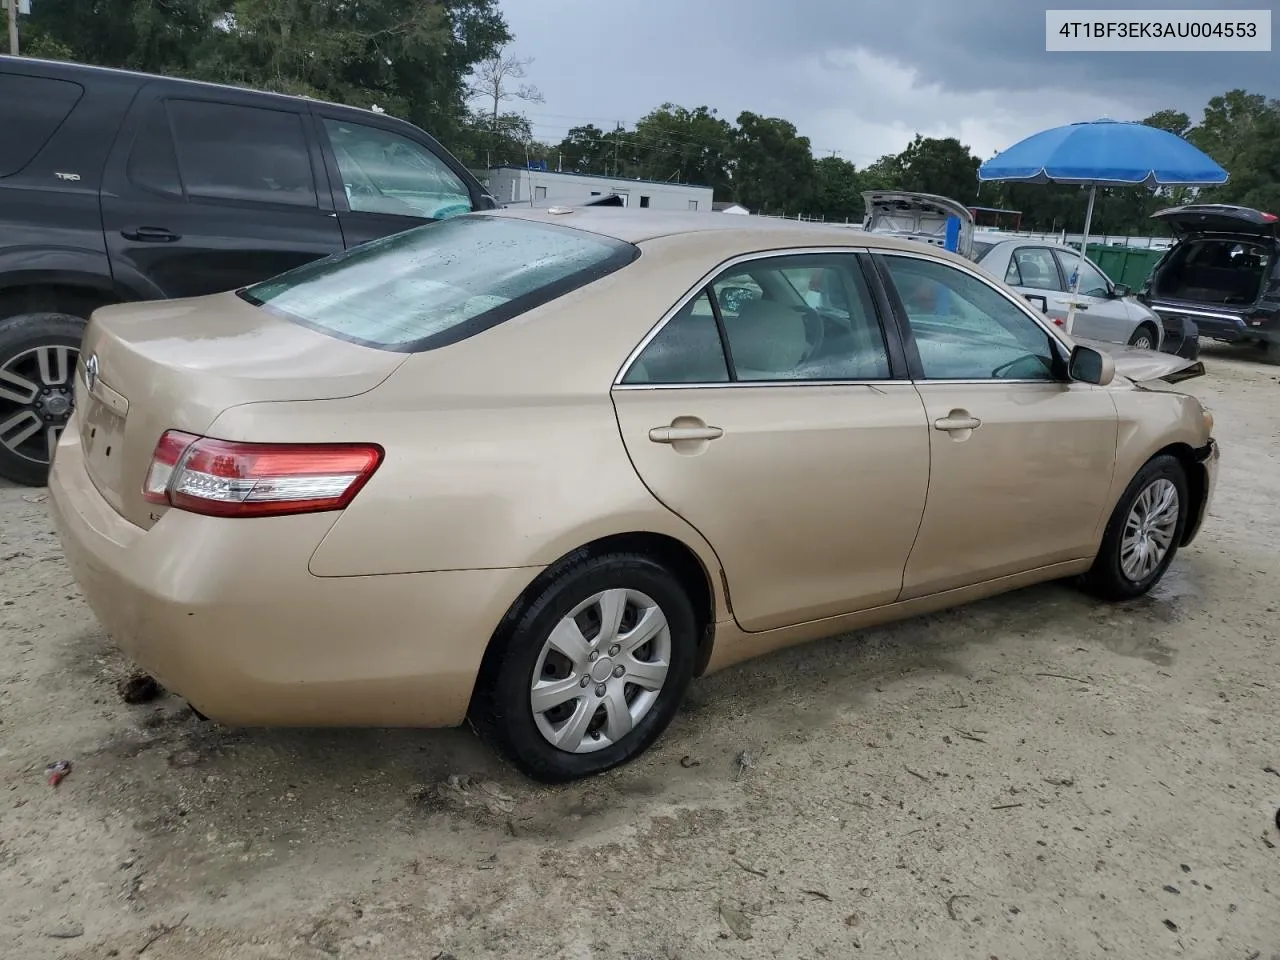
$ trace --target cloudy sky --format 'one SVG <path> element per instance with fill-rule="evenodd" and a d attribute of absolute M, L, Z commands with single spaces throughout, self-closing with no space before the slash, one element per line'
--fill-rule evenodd
<path fill-rule="evenodd" d="M 1269 53 L 1046 53 L 1044 10 L 1077 6 L 1028 0 L 499 0 L 515 38 L 514 53 L 534 59 L 526 78 L 545 94 L 545 103 L 508 106 L 525 111 L 539 140 L 558 142 L 571 126 L 592 122 L 608 130 L 618 120 L 628 125 L 665 100 L 693 108 L 706 103 L 731 120 L 742 110 L 788 118 L 810 139 L 816 156 L 835 152 L 862 167 L 902 148 L 916 132 L 935 137 L 955 136 L 983 158 L 1036 131 L 1056 124 L 1097 118 L 1140 119 L 1161 108 L 1176 107 L 1198 119 L 1207 99 L 1234 86 L 1280 98 L 1280 47 Z M 1238 9 L 1271 7 L 1258 0 L 1165 0 L 1157 3 L 1129 0 L 1124 8 Z"/>

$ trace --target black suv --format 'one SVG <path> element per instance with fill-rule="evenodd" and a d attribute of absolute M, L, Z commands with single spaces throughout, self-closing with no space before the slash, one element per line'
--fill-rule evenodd
<path fill-rule="evenodd" d="M 56 440 L 72 409 L 72 388 L 83 324 L 93 309 L 109 303 L 211 294 L 264 279 L 301 264 L 434 219 L 498 206 L 460 162 L 420 128 L 384 114 L 302 98 L 96 67 L 0 56 L 0 388 L 0 476 L 27 485 L 43 484 Z"/>
<path fill-rule="evenodd" d="M 1270 363 L 1280 363 L 1280 217 L 1249 208 L 1222 204 L 1193 204 L 1161 210 L 1152 217 L 1170 225 L 1177 240 L 1156 265 L 1142 290 L 1142 299 L 1166 321 L 1190 317 L 1203 336 L 1226 342 L 1257 343 Z"/>

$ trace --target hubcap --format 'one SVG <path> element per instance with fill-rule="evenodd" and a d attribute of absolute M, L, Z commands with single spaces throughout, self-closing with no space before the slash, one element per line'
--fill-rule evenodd
<path fill-rule="evenodd" d="M 78 353 L 77 348 L 54 344 L 34 347 L 10 357 L 0 368 L 0 446 L 12 454 L 36 463 L 50 463 L 61 432 L 71 415 L 73 405 L 73 381 Z"/>
<path fill-rule="evenodd" d="M 1141 336 L 1134 340 L 1134 346 L 1143 349 L 1152 349 L 1152 342 L 1147 336 Z"/>
<path fill-rule="evenodd" d="M 1121 569 L 1125 576 L 1133 582 L 1140 582 L 1150 575 L 1164 559 L 1171 548 L 1179 514 L 1179 500 L 1177 488 L 1169 479 L 1161 478 L 1148 485 L 1137 498 L 1127 518 L 1121 544 Z"/>
<path fill-rule="evenodd" d="M 529 702 L 538 730 L 551 745 L 571 753 L 591 753 L 622 741 L 653 708 L 666 681 L 671 655 L 670 628 L 660 607 L 647 595 L 630 589 L 615 589 L 599 592 L 580 604 L 557 624 L 545 641 L 534 670 Z"/>

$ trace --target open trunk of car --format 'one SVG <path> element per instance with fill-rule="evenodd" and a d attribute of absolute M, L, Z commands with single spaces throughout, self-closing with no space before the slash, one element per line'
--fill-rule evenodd
<path fill-rule="evenodd" d="M 1179 241 L 1157 266 L 1152 277 L 1150 292 L 1152 299 L 1184 302 L 1226 308 L 1250 306 L 1258 301 L 1275 266 L 1279 217 L 1248 208 L 1218 204 L 1194 204 L 1159 211 L 1152 218 L 1169 225 Z"/>
<path fill-rule="evenodd" d="M 972 259 L 973 247 L 974 219 L 972 213 L 959 202 L 942 196 L 900 191 L 864 191 L 862 195 L 866 212 L 862 229 L 870 232 L 909 239 L 941 247 L 945 247 L 947 223 L 951 217 L 958 218 L 960 225 L 957 252 Z"/>

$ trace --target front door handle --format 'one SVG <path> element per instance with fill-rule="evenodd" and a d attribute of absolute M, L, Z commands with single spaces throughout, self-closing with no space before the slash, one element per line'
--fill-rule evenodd
<path fill-rule="evenodd" d="M 652 442 L 664 444 L 673 444 L 692 441 L 708 441 L 718 439 L 723 436 L 724 432 L 722 428 L 710 425 L 694 426 L 673 426 L 668 426 L 651 428 L 648 435 Z"/>
<path fill-rule="evenodd" d="M 166 228 L 141 226 L 134 229 L 124 229 L 120 231 L 122 237 L 130 241 L 139 242 L 161 243 L 174 242 L 181 239 L 180 235 L 174 233 Z"/>
<path fill-rule="evenodd" d="M 934 421 L 935 429 L 948 432 L 965 431 L 971 431 L 978 428 L 982 422 L 979 418 L 970 416 L 964 411 L 952 411 L 948 416 Z"/>

